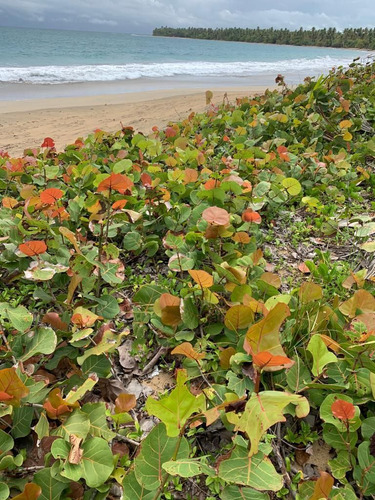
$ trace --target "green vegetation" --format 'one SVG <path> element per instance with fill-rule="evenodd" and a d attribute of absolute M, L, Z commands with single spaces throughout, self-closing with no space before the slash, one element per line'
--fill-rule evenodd
<path fill-rule="evenodd" d="M 0 153 L 0 269 L 0 499 L 113 499 L 122 496 L 125 500 L 196 499 L 221 500 L 295 498 L 300 500 L 373 498 L 375 494 L 375 303 L 374 292 L 375 92 L 374 65 L 353 65 L 289 90 L 279 76 L 280 91 L 214 106 L 207 91 L 207 110 L 146 136 L 126 127 L 114 134 L 99 131 L 57 153 L 52 139 L 47 137 L 40 148 L 16 159 Z M 170 378 L 152 394 L 149 377 L 156 368 Z"/>
<path fill-rule="evenodd" d="M 215 40 L 246 42 L 257 43 L 281 44 L 303 46 L 319 46 L 341 48 L 354 48 L 375 50 L 375 29 L 371 28 L 347 28 L 342 31 L 337 31 L 336 28 L 329 28 L 305 30 L 301 27 L 299 30 L 291 31 L 286 28 L 282 29 L 267 28 L 261 29 L 258 26 L 256 29 L 248 28 L 196 28 L 192 27 L 186 28 L 182 28 L 161 27 L 153 29 L 153 36 L 160 36 Z"/>

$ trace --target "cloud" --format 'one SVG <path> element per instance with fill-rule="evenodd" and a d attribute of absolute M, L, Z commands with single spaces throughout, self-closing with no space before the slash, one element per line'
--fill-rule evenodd
<path fill-rule="evenodd" d="M 306 28 L 315 27 L 334 27 L 339 28 L 375 25 L 375 11 L 372 0 L 340 0 L 339 6 L 336 0 L 285 0 L 262 0 L 261 4 L 258 0 L 204 0 L 142 0 L 63 0 L 1 0 L 2 14 L 0 24 L 24 26 L 65 27 L 69 24 L 70 29 L 91 29 L 146 33 L 150 33 L 154 27 L 165 25 L 177 27 L 195 26 L 206 27 L 270 27 L 296 29 L 302 26 Z"/>

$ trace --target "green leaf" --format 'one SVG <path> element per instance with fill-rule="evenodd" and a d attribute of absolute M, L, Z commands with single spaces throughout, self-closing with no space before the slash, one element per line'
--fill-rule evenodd
<path fill-rule="evenodd" d="M 77 409 L 68 417 L 66 421 L 62 423 L 59 427 L 51 432 L 51 435 L 63 437 L 65 440 L 69 440 L 69 436 L 73 434 L 78 437 L 85 439 L 88 434 L 90 430 L 90 421 L 88 415 L 81 410 Z"/>
<path fill-rule="evenodd" d="M 370 453 L 370 444 L 368 441 L 364 441 L 359 445 L 358 450 L 358 457 L 359 466 L 361 467 L 362 471 L 366 471 L 366 480 L 371 483 L 375 485 L 375 458 Z"/>
<path fill-rule="evenodd" d="M 13 419 L 13 427 L 11 432 L 14 438 L 19 438 L 27 436 L 30 432 L 31 424 L 34 414 L 34 409 L 31 407 L 23 406 L 14 408 L 12 419 Z"/>
<path fill-rule="evenodd" d="M 57 480 L 56 476 L 52 474 L 52 468 L 45 468 L 36 473 L 33 480 L 35 483 L 41 487 L 42 491 L 41 495 L 38 498 L 38 500 L 60 500 L 62 497 L 62 492 L 69 487 L 69 483 L 63 482 Z"/>
<path fill-rule="evenodd" d="M 146 403 L 146 409 L 149 414 L 157 417 L 166 425 L 168 437 L 178 436 L 190 416 L 205 409 L 205 397 L 203 393 L 196 397 L 192 395 L 185 385 L 187 378 L 187 374 L 185 370 L 178 370 L 177 377 L 177 387 L 167 396 L 162 397 L 158 402 L 150 396 Z"/>
<path fill-rule="evenodd" d="M 83 469 L 82 477 L 85 479 L 88 486 L 93 488 L 101 486 L 108 479 L 114 468 L 113 457 L 112 453 L 106 441 L 95 436 L 94 438 L 86 440 L 81 447 L 83 451 L 82 460 L 81 462 Z"/>
<path fill-rule="evenodd" d="M 124 248 L 129 251 L 133 251 L 138 250 L 141 246 L 142 239 L 140 234 L 136 232 L 133 231 L 126 234 L 123 241 Z"/>
<path fill-rule="evenodd" d="M 375 433 L 375 417 L 369 417 L 362 422 L 361 431 L 363 438 L 369 440 Z"/>
<path fill-rule="evenodd" d="M 8 500 L 10 497 L 10 491 L 8 487 L 4 482 L 0 482 L 0 500 Z"/>
<path fill-rule="evenodd" d="M 199 323 L 198 309 L 191 297 L 188 297 L 183 300 L 182 320 L 185 326 L 192 330 L 198 327 Z"/>
<path fill-rule="evenodd" d="M 5 303 L 0 303 L 0 315 L 8 318 L 14 328 L 20 332 L 24 332 L 30 328 L 33 320 L 33 316 L 24 306 L 20 306 L 13 308 L 9 304 Z"/>
<path fill-rule="evenodd" d="M 241 416 L 233 412 L 227 413 L 227 418 L 229 422 L 235 425 L 235 431 L 239 430 L 246 433 L 251 442 L 250 456 L 257 454 L 260 440 L 269 428 L 276 423 L 285 421 L 284 410 L 287 405 L 292 404 L 296 406 L 296 416 L 300 418 L 305 417 L 309 412 L 309 405 L 308 401 L 305 397 L 298 395 L 275 391 L 265 391 L 258 394 L 253 393 L 250 399 L 247 403 Z"/>
<path fill-rule="evenodd" d="M 215 474 L 214 470 L 204 463 L 199 459 L 192 459 L 187 458 L 174 461 L 169 461 L 162 464 L 163 469 L 169 474 L 173 476 L 178 476 L 186 478 L 193 477 L 198 475 L 203 474 L 210 476 L 216 475 Z"/>
<path fill-rule="evenodd" d="M 134 471 L 130 471 L 125 477 L 122 484 L 123 486 L 123 500 L 153 500 L 155 496 L 156 491 L 149 492 L 145 487 L 139 484 L 136 478 Z"/>
<path fill-rule="evenodd" d="M 99 298 L 101 299 L 96 299 L 96 302 L 98 302 L 100 315 L 105 319 L 112 319 L 116 317 L 120 312 L 120 308 L 116 298 L 111 295 L 104 295 Z"/>
<path fill-rule="evenodd" d="M 81 367 L 82 373 L 87 376 L 91 373 L 95 373 L 100 378 L 107 378 L 111 371 L 111 363 L 107 357 L 104 354 L 99 356 L 93 355 L 86 358 Z"/>
<path fill-rule="evenodd" d="M 323 436 L 324 442 L 329 445 L 337 451 L 344 450 L 348 450 L 348 444 L 350 445 L 350 449 L 354 449 L 356 447 L 358 439 L 358 435 L 357 431 L 349 432 L 349 437 L 346 429 L 343 433 L 333 425 L 329 424 L 323 424 Z"/>
<path fill-rule="evenodd" d="M 307 350 L 312 354 L 313 360 L 313 366 L 311 370 L 314 376 L 320 376 L 323 372 L 326 365 L 330 363 L 337 362 L 337 357 L 333 353 L 329 351 L 326 345 L 320 335 L 314 334 L 311 339 L 308 345 Z"/>
<path fill-rule="evenodd" d="M 89 432 L 91 436 L 98 437 L 103 437 L 106 441 L 110 441 L 114 438 L 116 434 L 109 429 L 107 420 L 105 403 L 97 402 L 99 403 L 88 403 L 82 406 L 81 410 L 89 417 L 90 425 Z"/>
<path fill-rule="evenodd" d="M 230 458 L 220 462 L 218 476 L 222 479 L 228 482 L 252 487 L 257 490 L 278 491 L 283 487 L 283 477 L 277 473 L 272 463 L 267 456 L 260 452 L 250 457 L 246 449 L 237 445 L 232 452 Z"/>
<path fill-rule="evenodd" d="M 328 462 L 332 474 L 336 479 L 341 480 L 345 478 L 346 474 L 352 467 L 347 450 L 341 450 L 337 455 L 337 457 L 329 461 Z M 354 462 L 354 456 L 353 459 Z"/>
<path fill-rule="evenodd" d="M 91 391 L 98 381 L 98 377 L 94 374 L 95 375 L 91 374 L 76 390 L 71 390 L 67 395 L 65 399 L 68 404 L 72 405 L 81 399 L 82 399 L 86 392 Z"/>
<path fill-rule="evenodd" d="M 311 377 L 310 372 L 306 366 L 299 357 L 292 358 L 296 363 L 288 370 L 286 375 L 288 386 L 293 392 L 298 392 L 308 384 L 311 382 Z"/>
<path fill-rule="evenodd" d="M 221 500 L 269 500 L 269 495 L 266 493 L 262 493 L 251 488 L 234 485 L 229 485 L 225 487 L 220 496 Z"/>
<path fill-rule="evenodd" d="M 101 340 L 97 345 L 89 349 L 86 349 L 85 353 L 81 356 L 77 358 L 77 362 L 82 365 L 86 359 L 93 355 L 97 356 L 104 353 L 108 353 L 113 352 L 118 348 L 127 332 L 123 332 L 119 334 L 114 333 L 109 330 L 105 331 Z"/>
<path fill-rule="evenodd" d="M 330 499 L 335 500 L 357 500 L 357 495 L 349 488 L 351 487 L 347 487 L 343 488 L 335 489 L 331 492 L 330 497 Z"/>
<path fill-rule="evenodd" d="M 33 336 L 26 346 L 26 351 L 24 355 L 20 358 L 21 361 L 25 361 L 38 354 L 50 354 L 55 351 L 57 342 L 57 338 L 55 333 L 53 329 L 49 327 L 41 327 L 36 329 Z"/>
<path fill-rule="evenodd" d="M 138 481 L 142 486 L 148 490 L 155 490 L 160 486 L 163 475 L 162 464 L 171 460 L 174 454 L 179 438 L 175 437 L 169 437 L 166 432 L 166 428 L 163 424 L 159 424 L 149 434 L 142 443 L 141 451 L 135 459 L 135 474 Z M 189 446 L 186 439 L 182 438 L 178 453 L 176 458 L 186 458 L 189 454 Z"/>
<path fill-rule="evenodd" d="M 0 429 L 0 459 L 5 454 L 12 449 L 14 445 L 14 441 L 12 437 L 7 433 Z"/>
<path fill-rule="evenodd" d="M 294 196 L 298 195 L 301 191 L 302 189 L 301 185 L 297 179 L 290 177 L 288 178 L 284 178 L 282 181 L 282 185 L 287 191 L 289 195 Z"/>
<path fill-rule="evenodd" d="M 44 437 L 49 436 L 49 422 L 46 416 L 45 412 L 42 412 L 39 419 L 37 424 L 36 424 L 34 429 L 37 435 L 39 440 L 40 440 Z"/>

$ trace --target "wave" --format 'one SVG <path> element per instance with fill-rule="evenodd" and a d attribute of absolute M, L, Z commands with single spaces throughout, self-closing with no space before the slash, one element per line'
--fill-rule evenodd
<path fill-rule="evenodd" d="M 187 62 L 173 62 L 142 64 L 105 65 L 50 66 L 16 67 L 0 67 L 0 82 L 12 83 L 19 82 L 38 84 L 54 84 L 86 82 L 101 82 L 121 80 L 134 80 L 142 78 L 148 78 L 185 77 L 189 76 L 200 77 L 247 77 L 264 74 L 285 73 L 302 73 L 312 75 L 326 72 L 333 67 L 342 65 L 346 66 L 353 61 L 348 58 L 338 59 L 328 56 L 311 59 L 295 59 L 266 62 L 251 61 L 243 62 L 209 62 L 205 61 Z"/>

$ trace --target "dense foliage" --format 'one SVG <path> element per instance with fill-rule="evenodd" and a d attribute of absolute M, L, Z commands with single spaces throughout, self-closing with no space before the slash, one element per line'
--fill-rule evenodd
<path fill-rule="evenodd" d="M 375 28 L 347 28 L 342 31 L 337 31 L 336 28 L 328 28 L 306 30 L 302 28 L 292 31 L 285 28 L 281 29 L 267 28 L 215 28 L 193 28 L 195 27 L 181 28 L 162 27 L 153 29 L 153 36 L 162 36 L 214 40 L 233 41 L 257 43 L 281 44 L 303 46 L 318 46 L 342 48 L 354 48 L 375 50 Z"/>
<path fill-rule="evenodd" d="M 208 110 L 145 136 L 126 126 L 113 135 L 100 130 L 57 153 L 52 138 L 46 138 L 40 149 L 27 151 L 21 159 L 0 154 L 0 259 L 1 273 L 0 296 L 0 499 L 87 499 L 122 498 L 130 500 L 184 499 L 261 500 L 280 498 L 353 500 L 375 496 L 375 367 L 374 363 L 375 305 L 374 291 L 375 211 L 374 65 L 353 66 L 288 90 L 279 76 L 280 90 L 215 106 L 207 92 Z M 150 382 L 157 373 L 170 372 L 169 382 L 151 395 Z"/>

